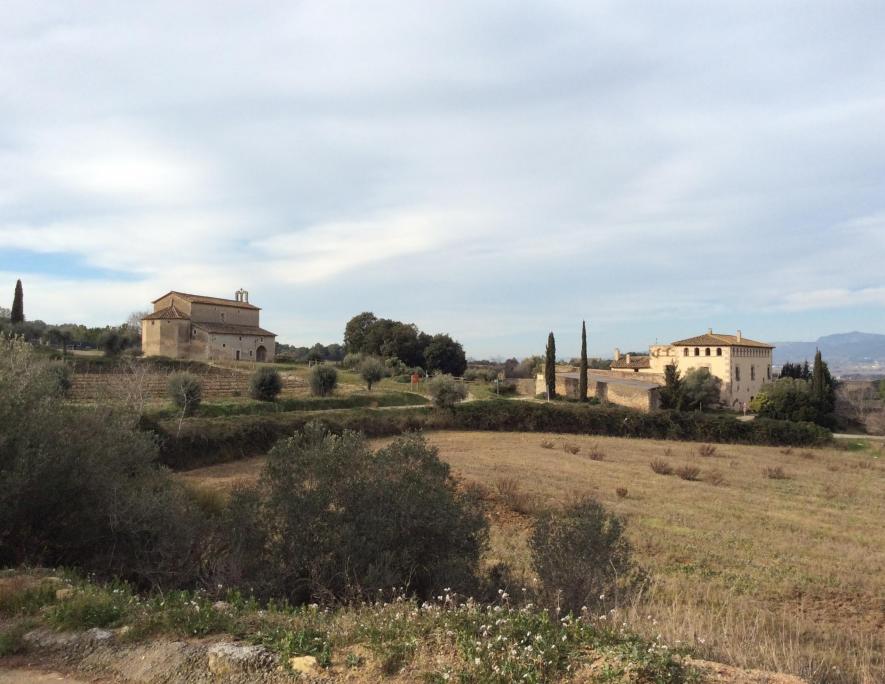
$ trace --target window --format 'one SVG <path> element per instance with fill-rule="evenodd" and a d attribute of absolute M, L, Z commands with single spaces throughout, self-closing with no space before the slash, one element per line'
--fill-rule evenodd
<path fill-rule="evenodd" d="M 251 349 L 249 352 L 250 358 L 253 354 L 253 352 Z"/>
<path fill-rule="evenodd" d="M 767 366 L 766 375 L 767 379 L 770 380 L 771 378 L 771 365 Z"/>
<path fill-rule="evenodd" d="M 751 365 L 750 374 L 751 381 L 754 381 L 755 379 L 755 366 L 753 365 Z"/>
<path fill-rule="evenodd" d="M 735 366 L 735 380 L 740 383 L 740 368 L 739 366 Z"/>
<path fill-rule="evenodd" d="M 711 354 L 711 350 L 710 348 L 706 348 L 705 351 L 705 356 L 710 356 Z"/>
<path fill-rule="evenodd" d="M 225 313 L 222 312 L 220 315 L 221 317 L 221 321 L 224 322 L 225 322 Z"/>
<path fill-rule="evenodd" d="M 153 319 L 151 322 L 151 326 L 153 326 L 155 322 Z"/>
<path fill-rule="evenodd" d="M 721 348 L 717 348 L 716 353 L 717 356 L 721 357 L 722 355 L 722 350 Z"/>
<path fill-rule="evenodd" d="M 688 348 L 684 348 L 684 356 L 689 356 L 689 350 Z"/>
<path fill-rule="evenodd" d="M 223 348 L 226 348 L 226 344 L 224 343 L 222 344 Z"/>
<path fill-rule="evenodd" d="M 694 348 L 694 356 L 698 356 L 700 355 L 700 351 L 699 348 Z"/>
<path fill-rule="evenodd" d="M 242 336 L 239 336 L 239 341 L 242 341 Z"/>

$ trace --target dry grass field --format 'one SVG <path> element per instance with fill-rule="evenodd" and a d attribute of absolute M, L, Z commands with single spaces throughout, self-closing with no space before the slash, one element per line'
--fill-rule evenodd
<path fill-rule="evenodd" d="M 798 674 L 814 682 L 885 682 L 885 456 L 879 448 L 857 451 L 716 445 L 709 454 L 697 444 L 531 433 L 440 432 L 427 435 L 461 480 L 482 484 L 492 505 L 494 527 L 488 561 L 506 561 L 527 584 L 533 581 L 527 548 L 533 513 L 543 507 L 560 505 L 577 496 L 589 493 L 626 518 L 637 561 L 649 572 L 646 588 L 626 605 L 613 606 L 611 617 L 646 635 L 662 635 L 670 643 L 693 643 L 701 656 L 737 665 Z M 201 486 L 223 490 L 258 475 L 262 458 L 185 472 L 182 477 Z M 658 470 L 674 469 L 672 475 L 658 474 L 649 465 L 658 459 Z"/>

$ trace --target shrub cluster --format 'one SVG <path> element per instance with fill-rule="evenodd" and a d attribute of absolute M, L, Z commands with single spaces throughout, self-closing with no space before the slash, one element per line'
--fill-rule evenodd
<path fill-rule="evenodd" d="M 260 366 L 252 376 L 250 382 L 250 396 L 255 399 L 263 401 L 274 401 L 282 389 L 282 379 L 278 371 L 271 367 L 267 366 Z"/>
<path fill-rule="evenodd" d="M 309 384 L 312 396 L 325 397 L 331 395 L 334 391 L 337 385 L 338 379 L 338 374 L 335 368 L 329 365 L 323 364 L 318 364 L 311 369 L 309 376 Z"/>
<path fill-rule="evenodd" d="M 186 421 L 177 435 L 177 425 L 144 421 L 144 427 L 158 431 L 161 441 L 161 461 L 174 468 L 188 468 L 264 453 L 279 439 L 301 428 L 311 419 L 319 420 L 336 434 L 345 429 L 357 430 L 371 437 L 391 436 L 422 429 L 444 429 L 562 433 L 745 444 L 811 446 L 827 444 L 831 439 L 830 431 L 813 424 L 759 418 L 744 423 L 729 415 L 662 411 L 648 414 L 618 407 L 488 400 L 461 403 L 443 412 L 427 408 L 375 411 L 366 409 L 349 412 L 314 412 L 309 417 L 295 412 L 257 416 L 236 416 L 225 419 L 198 418 Z"/>
<path fill-rule="evenodd" d="M 450 375 L 436 375 L 428 383 L 428 390 L 432 398 L 435 405 L 442 408 L 452 408 L 458 403 L 466 399 L 468 393 L 466 387 L 463 383 L 456 380 Z"/>
<path fill-rule="evenodd" d="M 202 385 L 199 378 L 192 373 L 184 372 L 170 374 L 167 387 L 168 395 L 178 409 L 185 415 L 192 415 L 200 405 L 202 398 Z"/>

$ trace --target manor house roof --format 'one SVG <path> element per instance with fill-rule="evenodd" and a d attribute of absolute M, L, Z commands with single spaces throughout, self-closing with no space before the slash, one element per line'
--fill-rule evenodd
<path fill-rule="evenodd" d="M 634 355 L 630 354 L 628 355 L 622 355 L 618 360 L 613 360 L 610 366 L 613 369 L 646 369 L 650 368 L 650 360 L 648 355 Z"/>
<path fill-rule="evenodd" d="M 773 349 L 774 346 L 765 343 L 734 335 L 720 334 L 711 332 L 702 335 L 678 341 L 672 343 L 673 346 L 737 346 L 761 348 Z"/>
<path fill-rule="evenodd" d="M 187 301 L 194 303 L 233 307 L 253 310 L 260 309 L 260 307 L 255 306 L 246 301 L 206 296 L 179 292 L 177 291 L 170 291 L 152 302 L 155 303 L 170 295 L 175 295 Z"/>

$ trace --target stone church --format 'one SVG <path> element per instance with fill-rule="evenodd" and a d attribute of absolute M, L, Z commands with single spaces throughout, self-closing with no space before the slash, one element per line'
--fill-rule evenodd
<path fill-rule="evenodd" d="M 247 291 L 241 289 L 235 293 L 235 299 L 228 299 L 170 291 L 153 302 L 154 312 L 142 318 L 142 348 L 144 355 L 203 361 L 222 360 L 237 360 L 269 362 L 274 360 L 276 335 L 260 327 L 259 322 L 260 308 L 250 303 Z"/>

